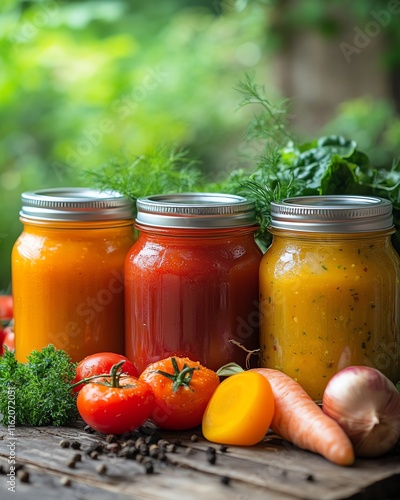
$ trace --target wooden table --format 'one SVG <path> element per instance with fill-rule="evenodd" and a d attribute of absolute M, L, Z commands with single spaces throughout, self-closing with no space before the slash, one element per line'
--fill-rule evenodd
<path fill-rule="evenodd" d="M 49 499 L 110 500 L 147 499 L 192 500 L 259 500 L 311 499 L 320 500 L 353 499 L 379 499 L 400 498 L 400 452 L 398 448 L 388 456 L 378 459 L 358 459 L 353 467 L 335 466 L 319 456 L 296 448 L 270 433 L 256 447 L 224 447 L 206 442 L 199 429 L 182 433 L 160 432 L 149 426 L 132 436 L 133 440 L 122 448 L 123 441 L 86 430 L 82 421 L 73 427 L 17 427 L 13 436 L 6 427 L 0 427 L 0 499 Z M 159 442 L 159 438 L 168 441 L 152 447 L 151 453 L 158 449 L 159 457 L 126 458 L 119 456 L 124 448 L 134 455 L 135 446 L 144 441 Z M 14 492 L 8 490 L 12 484 L 7 482 L 12 477 L 9 461 L 14 445 L 17 465 Z M 149 446 L 143 445 L 140 452 L 148 454 Z"/>

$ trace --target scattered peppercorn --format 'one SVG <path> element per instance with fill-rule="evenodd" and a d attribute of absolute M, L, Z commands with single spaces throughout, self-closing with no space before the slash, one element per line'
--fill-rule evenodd
<path fill-rule="evenodd" d="M 191 435 L 190 440 L 193 442 L 197 442 L 198 440 L 198 436 L 196 434 L 192 434 L 194 435 Z"/>
<path fill-rule="evenodd" d="M 68 440 L 62 439 L 64 440 L 61 440 L 59 444 L 61 448 L 69 448 L 70 446 L 70 442 Z"/>
<path fill-rule="evenodd" d="M 75 462 L 79 462 L 82 461 L 82 455 L 79 453 L 75 453 L 72 458 Z"/>
<path fill-rule="evenodd" d="M 72 483 L 70 478 L 66 476 L 64 476 L 60 478 L 60 482 L 62 486 L 68 487 L 71 486 Z"/>
<path fill-rule="evenodd" d="M 120 448 L 119 444 L 115 442 L 111 442 L 113 443 L 109 443 L 105 446 L 105 450 L 109 452 L 114 454 L 118 452 Z"/>
<path fill-rule="evenodd" d="M 148 474 L 152 474 L 154 471 L 154 466 L 152 462 L 148 460 L 143 463 L 145 469 L 145 473 Z"/>
<path fill-rule="evenodd" d="M 72 441 L 70 445 L 72 449 L 79 450 L 81 447 L 81 443 L 79 441 L 73 440 L 75 441 Z"/>
<path fill-rule="evenodd" d="M 94 451 L 98 452 L 99 453 L 103 451 L 103 444 L 99 442 L 98 442 L 90 445 L 85 451 L 86 454 L 89 455 Z"/>
<path fill-rule="evenodd" d="M 71 459 L 67 462 L 66 466 L 67 464 L 67 467 L 71 468 L 75 468 L 76 463 L 75 460 Z"/>
<path fill-rule="evenodd" d="M 207 450 L 206 455 L 207 453 L 207 460 L 210 464 L 214 465 L 216 462 L 216 452 L 215 448 L 211 447 L 208 447 Z"/>
<path fill-rule="evenodd" d="M 101 475 L 102 475 L 106 474 L 107 470 L 107 468 L 106 464 L 102 463 L 100 463 L 96 468 L 97 473 Z"/>
<path fill-rule="evenodd" d="M 171 443 L 166 446 L 166 451 L 170 453 L 175 453 L 176 451 L 176 445 L 172 443 Z"/>
<path fill-rule="evenodd" d="M 229 485 L 230 481 L 230 477 L 225 475 L 220 477 L 220 482 L 224 485 Z"/>
<path fill-rule="evenodd" d="M 119 452 L 118 456 L 127 458 L 128 459 L 134 459 L 139 453 L 139 451 L 132 445 L 121 448 L 123 449 Z"/>
<path fill-rule="evenodd" d="M 152 458 L 157 458 L 159 453 L 159 446 L 156 444 L 151 444 L 149 447 L 149 456 L 154 457 Z"/>
<path fill-rule="evenodd" d="M 165 439 L 159 439 L 157 443 L 159 447 L 165 447 L 169 445 L 170 443 L 171 442 Z"/>
<path fill-rule="evenodd" d="M 16 475 L 19 480 L 23 483 L 29 483 L 30 481 L 30 476 L 28 471 L 24 469 L 21 469 L 17 471 Z"/>
<path fill-rule="evenodd" d="M 143 442 L 144 443 L 141 443 L 138 449 L 140 454 L 144 456 L 148 456 L 149 450 L 148 445 Z"/>
<path fill-rule="evenodd" d="M 157 442 L 160 438 L 158 434 L 151 434 L 153 435 L 146 436 L 145 439 L 145 443 L 149 445 L 152 444 L 156 444 Z"/>
<path fill-rule="evenodd" d="M 107 435 L 105 439 L 107 443 L 115 443 L 117 440 L 116 436 L 112 434 L 108 434 L 110 435 Z"/>
<path fill-rule="evenodd" d="M 144 444 L 145 446 L 146 444 L 144 438 L 140 437 L 136 439 L 135 443 L 135 447 L 138 449 L 140 449 L 140 446 Z"/>
<path fill-rule="evenodd" d="M 128 439 L 128 440 L 122 443 L 122 447 L 131 446 L 135 446 L 135 441 L 131 439 Z"/>

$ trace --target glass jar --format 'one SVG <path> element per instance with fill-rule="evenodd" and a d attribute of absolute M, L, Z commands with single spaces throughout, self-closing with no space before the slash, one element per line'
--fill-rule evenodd
<path fill-rule="evenodd" d="M 392 207 L 389 201 L 373 197 L 349 196 L 319 196 L 286 199 L 279 203 L 271 203 L 271 232 L 274 240 L 263 258 L 260 268 L 260 302 L 261 366 L 281 370 L 299 382 L 313 399 L 320 400 L 327 383 L 336 372 L 349 365 L 368 365 L 380 370 L 395 383 L 400 379 L 400 320 L 399 316 L 400 268 L 399 257 L 391 245 L 391 235 L 394 231 L 392 219 Z"/>
<path fill-rule="evenodd" d="M 39 350 L 50 343 L 68 352 L 73 361 L 79 361 L 89 354 L 104 351 L 124 353 L 124 295 L 123 270 L 125 257 L 133 242 L 133 225 L 132 202 L 113 192 L 102 192 L 86 188 L 61 188 L 22 193 L 22 209 L 19 217 L 25 228 L 15 243 L 12 254 L 12 290 L 14 301 L 14 315 L 17 359 L 22 362 L 33 349 Z"/>
<path fill-rule="evenodd" d="M 126 354 L 134 363 L 140 372 L 150 363 L 171 355 L 186 356 L 214 370 L 231 361 L 235 361 L 244 367 L 247 353 L 244 349 L 252 350 L 258 348 L 258 272 L 262 254 L 255 242 L 254 235 L 256 229 L 254 204 L 241 197 L 219 194 L 184 193 L 164 196 L 159 195 L 137 199 L 138 214 L 136 224 L 139 231 L 139 237 L 127 257 L 125 269 L 126 321 Z"/>

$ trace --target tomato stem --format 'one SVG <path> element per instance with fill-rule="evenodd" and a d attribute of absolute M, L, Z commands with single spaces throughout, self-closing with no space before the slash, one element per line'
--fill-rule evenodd
<path fill-rule="evenodd" d="M 185 363 L 180 371 L 176 358 L 172 357 L 171 362 L 174 370 L 173 374 L 159 370 L 155 370 L 155 372 L 168 378 L 173 382 L 172 389 L 173 387 L 173 392 L 177 392 L 181 386 L 188 387 L 191 391 L 190 383 L 192 379 L 194 370 L 198 370 L 198 367 L 190 367 Z"/>
<path fill-rule="evenodd" d="M 84 384 L 88 383 L 96 379 L 103 378 L 107 377 L 110 378 L 110 383 L 104 384 L 102 385 L 108 385 L 111 387 L 121 388 L 120 382 L 120 378 L 122 374 L 122 366 L 125 362 L 125 360 L 122 360 L 118 363 L 113 365 L 109 373 L 96 375 L 86 378 L 84 378 L 75 383 L 71 385 L 71 388 Z"/>
<path fill-rule="evenodd" d="M 118 388 L 120 388 L 120 379 L 122 372 L 122 366 L 124 362 L 125 364 L 125 360 L 121 360 L 121 361 L 117 363 L 112 366 L 110 371 L 111 387 Z"/>

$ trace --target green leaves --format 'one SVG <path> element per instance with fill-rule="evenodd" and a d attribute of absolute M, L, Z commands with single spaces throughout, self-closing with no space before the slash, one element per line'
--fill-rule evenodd
<path fill-rule="evenodd" d="M 130 160 L 126 157 L 106 163 L 100 170 L 87 172 L 87 175 L 96 186 L 102 189 L 113 189 L 134 200 L 141 196 L 178 192 L 200 190 L 200 184 L 201 174 L 197 167 L 197 161 L 188 157 L 187 151 L 164 147 L 159 147 L 145 155 L 138 156 Z"/>
<path fill-rule="evenodd" d="M 270 202 L 293 196 L 345 194 L 379 196 L 392 200 L 394 208 L 394 218 L 396 226 L 400 229 L 400 169 L 398 163 L 394 163 L 392 169 L 374 168 L 370 165 L 369 158 L 357 148 L 355 141 L 346 139 L 340 136 L 326 136 L 305 144 L 297 144 L 291 141 L 283 148 L 265 148 L 263 155 L 258 155 L 256 168 L 250 174 L 242 170 L 231 176 L 236 182 L 236 191 L 254 200 L 256 204 L 258 221 L 260 225 L 258 237 L 264 248 L 269 245 L 271 238 L 267 231 L 270 218 Z M 399 230 L 393 240 L 396 248 L 400 249 Z"/>
<path fill-rule="evenodd" d="M 9 425 L 15 415 L 15 425 L 30 425 L 34 426 L 55 425 L 64 425 L 74 419 L 77 414 L 75 398 L 71 389 L 71 385 L 75 376 L 75 364 L 71 362 L 68 354 L 64 351 L 58 350 L 51 344 L 40 351 L 33 351 L 28 358 L 28 363 L 18 363 L 13 352 L 7 351 L 0 360 L 0 408 L 1 418 L 0 422 L 4 425 Z"/>

